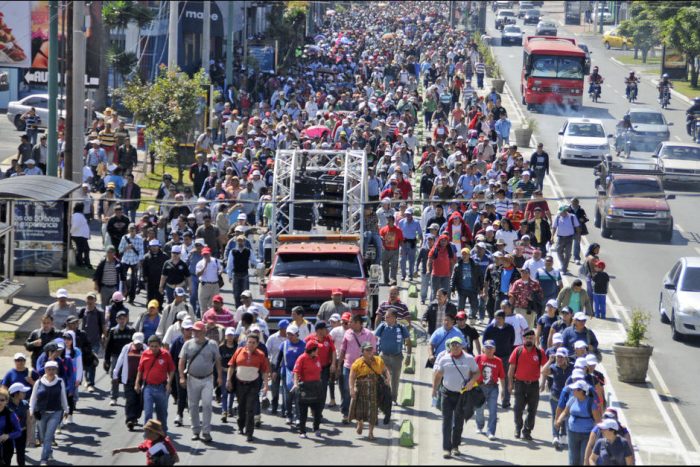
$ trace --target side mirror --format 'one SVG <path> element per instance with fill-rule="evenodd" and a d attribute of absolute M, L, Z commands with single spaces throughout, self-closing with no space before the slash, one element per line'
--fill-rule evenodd
<path fill-rule="evenodd" d="M 614 135 L 613 134 L 609 134 L 608 133 L 607 138 L 614 138 Z"/>
<path fill-rule="evenodd" d="M 667 126 L 672 126 L 675 124 L 672 122 L 667 122 Z"/>
<path fill-rule="evenodd" d="M 666 198 L 668 200 L 674 200 L 676 199 L 676 195 L 674 194 L 669 194 L 671 195 L 667 195 Z"/>
<path fill-rule="evenodd" d="M 658 158 L 658 155 L 654 154 L 652 154 L 651 157 L 654 158 Z"/>
<path fill-rule="evenodd" d="M 560 131 L 559 130 L 558 135 L 563 135 L 564 133 L 564 131 Z"/>
<path fill-rule="evenodd" d="M 668 290 L 675 290 L 676 288 L 675 284 L 669 281 L 665 282 L 664 283 L 664 288 Z"/>

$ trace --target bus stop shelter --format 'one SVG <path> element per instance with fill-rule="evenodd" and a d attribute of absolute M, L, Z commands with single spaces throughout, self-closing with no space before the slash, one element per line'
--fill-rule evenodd
<path fill-rule="evenodd" d="M 68 277 L 68 256 L 70 235 L 71 194 L 81 186 L 71 181 L 47 176 L 20 176 L 0 180 L 0 254 L 3 260 L 2 279 L 0 283 L 0 300 L 10 301 L 14 295 L 20 293 L 29 296 L 44 296 L 49 294 L 47 278 Z"/>

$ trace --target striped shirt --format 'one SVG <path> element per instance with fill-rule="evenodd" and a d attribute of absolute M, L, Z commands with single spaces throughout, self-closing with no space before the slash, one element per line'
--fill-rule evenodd
<path fill-rule="evenodd" d="M 410 321 L 410 313 L 408 308 L 405 304 L 400 301 L 391 304 L 388 300 L 379 305 L 376 314 L 381 317 L 383 321 L 388 310 L 393 310 L 398 320 L 403 320 Z"/>
<path fill-rule="evenodd" d="M 494 202 L 496 212 L 502 219 L 506 214 L 512 207 L 512 202 L 507 197 L 502 199 L 496 199 Z"/>
<path fill-rule="evenodd" d="M 27 128 L 33 128 L 40 123 L 40 117 L 37 115 L 31 115 L 27 114 L 24 119 Z"/>
<path fill-rule="evenodd" d="M 138 234 L 133 237 L 126 235 L 122 237 L 119 246 L 119 251 L 122 255 L 121 262 L 127 265 L 134 265 L 143 260 L 144 243 L 142 237 Z M 130 243 L 133 247 L 133 249 L 125 250 Z"/>
<path fill-rule="evenodd" d="M 106 261 L 104 266 L 102 280 L 102 285 L 107 286 L 114 286 L 118 285 L 118 278 L 116 268 L 115 266 L 116 262 Z"/>
<path fill-rule="evenodd" d="M 111 131 L 107 132 L 106 130 L 102 130 L 99 134 L 99 141 L 102 146 L 111 147 L 115 146 L 116 142 L 116 137 L 115 133 Z"/>
<path fill-rule="evenodd" d="M 475 72 L 478 74 L 484 74 L 485 72 L 485 64 L 482 62 L 477 62 L 475 65 Z"/>
<path fill-rule="evenodd" d="M 203 321 L 207 321 L 212 316 L 217 324 L 225 328 L 228 327 L 234 327 L 235 325 L 234 315 L 227 308 L 222 308 L 220 313 L 217 313 L 214 308 L 210 308 L 203 316 Z"/>

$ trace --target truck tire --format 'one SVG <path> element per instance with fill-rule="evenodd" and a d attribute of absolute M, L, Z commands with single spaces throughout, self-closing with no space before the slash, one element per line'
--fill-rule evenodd
<path fill-rule="evenodd" d="M 670 324 L 670 320 L 668 316 L 664 313 L 661 313 L 662 303 L 662 296 L 660 293 L 659 305 L 659 309 L 660 321 L 664 324 Z"/>
<path fill-rule="evenodd" d="M 596 228 L 600 228 L 601 226 L 601 218 L 600 211 L 596 209 L 596 211 L 594 217 L 594 225 Z"/>
<path fill-rule="evenodd" d="M 607 224 L 604 218 L 601 221 L 601 236 L 604 238 L 610 238 L 612 235 L 612 230 L 608 228 Z"/>
<path fill-rule="evenodd" d="M 661 232 L 661 237 L 662 241 L 670 243 L 672 241 L 673 233 L 673 228 L 672 228 L 667 231 L 662 233 Z"/>

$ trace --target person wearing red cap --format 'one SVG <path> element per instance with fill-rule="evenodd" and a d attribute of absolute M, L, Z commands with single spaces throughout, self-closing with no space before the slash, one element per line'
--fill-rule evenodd
<path fill-rule="evenodd" d="M 347 312 L 351 312 L 351 308 L 343 300 L 343 291 L 337 288 L 332 290 L 331 295 L 331 300 L 325 302 L 321 305 L 317 314 L 317 320 L 327 322 L 333 314 L 337 314 L 342 315 Z"/>
<path fill-rule="evenodd" d="M 322 415 L 322 411 L 325 400 L 325 393 L 321 379 L 321 363 L 318 357 L 318 353 L 319 345 L 316 339 L 308 339 L 305 345 L 305 352 L 296 360 L 293 371 L 293 376 L 294 384 L 291 392 L 298 392 L 299 414 L 299 430 L 301 438 L 307 438 L 306 431 L 306 422 L 308 415 L 308 409 L 311 408 L 313 416 L 313 427 L 316 437 L 321 437 L 320 426 Z"/>
<path fill-rule="evenodd" d="M 606 317 L 606 301 L 610 277 L 606 271 L 605 273 L 606 264 L 602 261 L 596 261 L 594 267 L 595 271 L 591 278 L 593 285 L 593 297 L 594 317 L 605 319 Z"/>
<path fill-rule="evenodd" d="M 201 252 L 203 258 L 197 263 L 195 270 L 199 281 L 198 294 L 198 300 L 201 310 L 207 310 L 212 304 L 212 300 L 215 295 L 219 294 L 219 276 L 223 273 L 223 269 L 219 261 L 212 257 L 212 250 L 208 247 L 204 247 Z"/>
<path fill-rule="evenodd" d="M 192 420 L 193 441 L 199 440 L 201 431 L 201 439 L 205 442 L 211 442 L 212 395 L 214 388 L 212 374 L 216 371 L 218 387 L 222 385 L 221 360 L 217 343 L 207 338 L 205 334 L 205 325 L 201 320 L 193 324 L 194 337 L 184 344 L 180 353 L 178 363 L 179 385 L 187 388 L 187 392 L 189 412 Z M 200 424 L 199 408 L 201 403 L 202 412 L 202 421 Z"/>
<path fill-rule="evenodd" d="M 218 294 L 212 297 L 212 307 L 203 314 L 203 321 L 206 322 L 212 320 L 218 325 L 224 328 L 229 327 L 235 327 L 235 322 L 233 313 L 230 310 L 223 306 L 224 298 Z"/>
<path fill-rule="evenodd" d="M 386 219 L 388 224 L 379 230 L 379 234 L 382 240 L 382 268 L 384 276 L 384 285 L 396 285 L 397 281 L 399 254 L 399 248 L 403 241 L 403 233 L 395 224 L 395 219 L 393 214 L 387 214 Z"/>

